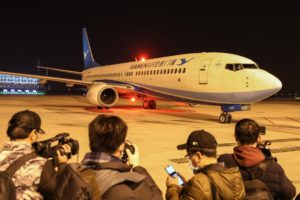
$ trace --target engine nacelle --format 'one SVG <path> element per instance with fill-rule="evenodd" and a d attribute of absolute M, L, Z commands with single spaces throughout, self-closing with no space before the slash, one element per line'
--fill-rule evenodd
<path fill-rule="evenodd" d="M 101 84 L 94 85 L 90 87 L 88 91 L 86 96 L 90 103 L 100 106 L 113 106 L 119 100 L 119 96 L 117 91 L 114 88 L 103 83 Z"/>

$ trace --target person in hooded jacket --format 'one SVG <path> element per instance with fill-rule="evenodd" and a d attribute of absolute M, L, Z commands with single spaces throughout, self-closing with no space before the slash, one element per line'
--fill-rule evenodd
<path fill-rule="evenodd" d="M 225 167 L 221 163 L 217 163 L 216 154 L 217 143 L 213 135 L 204 130 L 198 130 L 192 132 L 189 136 L 186 144 L 179 145 L 176 147 L 180 150 L 185 148 L 187 152 L 187 158 L 189 159 L 190 165 L 195 175 L 186 183 L 182 186 L 178 186 L 178 177 L 168 176 L 166 182 L 167 189 L 166 194 L 166 200 L 196 200 L 209 199 L 220 200 L 218 199 L 230 200 L 234 199 L 236 200 L 244 198 L 245 193 L 243 181 L 240 173 L 238 167 L 229 168 Z"/>
<path fill-rule="evenodd" d="M 236 123 L 235 130 L 235 138 L 237 142 L 238 146 L 234 147 L 233 154 L 224 154 L 218 157 L 218 162 L 224 162 L 227 167 L 239 166 L 242 176 L 244 181 L 251 180 L 251 174 L 254 174 L 258 168 L 260 163 L 268 159 L 267 166 L 264 171 L 263 175 L 258 179 L 265 183 L 269 189 L 273 196 L 274 200 L 281 199 L 292 199 L 296 193 L 295 188 L 291 181 L 287 177 L 283 168 L 279 165 L 275 159 L 270 159 L 265 156 L 261 149 L 257 147 L 257 145 L 260 139 L 259 134 L 259 126 L 254 120 L 248 119 L 242 119 Z"/>

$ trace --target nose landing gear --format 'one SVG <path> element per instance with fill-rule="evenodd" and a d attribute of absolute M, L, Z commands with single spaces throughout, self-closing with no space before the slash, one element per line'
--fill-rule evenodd
<path fill-rule="evenodd" d="M 221 123 L 231 123 L 232 118 L 231 114 L 227 113 L 229 112 L 224 112 L 220 115 L 219 120 Z"/>

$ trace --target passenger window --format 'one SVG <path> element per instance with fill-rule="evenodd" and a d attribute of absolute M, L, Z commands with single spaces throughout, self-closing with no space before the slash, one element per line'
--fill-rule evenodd
<path fill-rule="evenodd" d="M 185 73 L 186 72 L 186 68 L 183 68 L 183 72 L 181 73 Z"/>
<path fill-rule="evenodd" d="M 177 67 L 174 71 L 175 75 L 177 72 Z"/>
<path fill-rule="evenodd" d="M 181 68 L 179 68 L 178 73 L 181 73 Z"/>

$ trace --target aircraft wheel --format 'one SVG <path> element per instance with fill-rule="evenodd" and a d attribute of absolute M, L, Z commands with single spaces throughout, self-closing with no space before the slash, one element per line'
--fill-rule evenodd
<path fill-rule="evenodd" d="M 156 101 L 154 100 L 150 100 L 149 103 L 149 109 L 155 109 L 156 107 Z"/>
<path fill-rule="evenodd" d="M 102 110 L 103 108 L 103 106 L 99 106 L 101 105 L 97 106 L 97 109 Z"/>
<path fill-rule="evenodd" d="M 143 102 L 143 108 L 145 109 L 149 109 L 149 102 L 145 100 Z"/>
<path fill-rule="evenodd" d="M 222 113 L 219 118 L 219 121 L 222 123 L 227 123 L 227 115 L 223 113 Z"/>
<path fill-rule="evenodd" d="M 231 123 L 232 119 L 232 115 L 231 114 L 227 114 L 227 123 Z"/>

